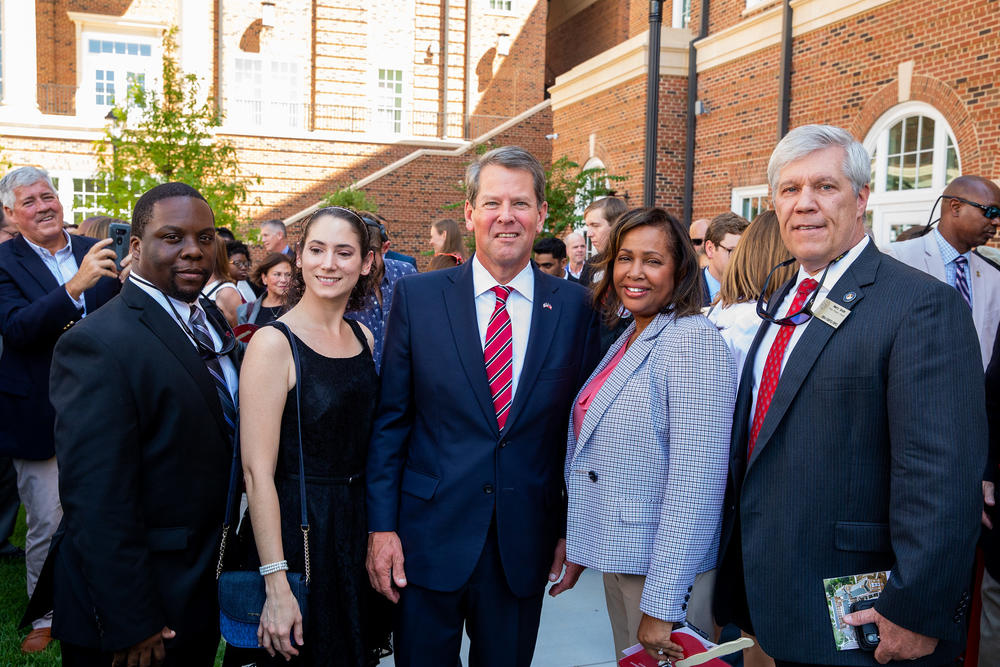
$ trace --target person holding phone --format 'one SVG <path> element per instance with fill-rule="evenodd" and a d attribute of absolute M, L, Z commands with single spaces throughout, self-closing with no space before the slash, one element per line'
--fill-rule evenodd
<path fill-rule="evenodd" d="M 110 239 L 98 240 L 68 234 L 63 228 L 63 209 L 47 171 L 34 167 L 22 167 L 8 172 L 0 181 L 0 196 L 6 216 L 13 222 L 20 234 L 0 246 L 0 333 L 4 341 L 0 367 L 0 456 L 11 456 L 17 473 L 19 494 L 26 510 L 27 528 L 26 545 L 27 589 L 29 597 L 33 592 L 52 537 L 62 516 L 58 487 L 58 471 L 52 434 L 55 414 L 49 400 L 49 375 L 53 347 L 64 333 L 112 298 L 120 289 Z M 42 610 L 43 617 L 32 619 L 32 630 L 21 646 L 26 652 L 43 651 L 50 641 L 51 615 Z"/>

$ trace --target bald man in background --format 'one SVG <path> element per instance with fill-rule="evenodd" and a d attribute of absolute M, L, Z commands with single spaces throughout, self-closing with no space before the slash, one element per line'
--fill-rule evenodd
<path fill-rule="evenodd" d="M 689 227 L 689 236 L 694 247 L 697 253 L 700 268 L 705 268 L 708 264 L 708 258 L 705 252 L 705 247 L 704 242 L 708 227 L 710 223 L 709 219 L 702 218 L 693 221 Z"/>
<path fill-rule="evenodd" d="M 580 277 L 586 261 L 586 256 L 587 252 L 585 239 L 582 233 L 578 232 L 572 232 L 566 236 L 564 240 L 567 249 L 568 263 L 565 270 L 565 278 L 572 282 L 580 282 Z"/>

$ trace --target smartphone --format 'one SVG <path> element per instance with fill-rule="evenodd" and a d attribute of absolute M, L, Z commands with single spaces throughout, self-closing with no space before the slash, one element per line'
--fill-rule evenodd
<path fill-rule="evenodd" d="M 878 646 L 880 639 L 878 628 L 874 623 L 868 623 L 855 628 L 855 635 L 860 649 L 867 651 L 874 651 Z M 868 600 L 860 600 L 852 604 L 850 608 L 851 613 L 874 607 L 875 601 L 873 598 Z"/>
<path fill-rule="evenodd" d="M 115 266 L 120 272 L 122 260 L 129 254 L 130 250 L 131 225 L 126 223 L 111 223 L 109 226 L 109 234 L 112 241 L 111 248 L 116 254 Z"/>

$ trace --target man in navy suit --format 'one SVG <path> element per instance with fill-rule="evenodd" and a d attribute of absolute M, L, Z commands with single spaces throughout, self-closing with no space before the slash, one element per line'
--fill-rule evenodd
<path fill-rule="evenodd" d="M 398 605 L 395 639 L 396 663 L 399 667 L 455 665 L 458 660 L 463 623 L 471 639 L 470 665 L 529 666 L 533 654 L 545 584 L 560 578 L 565 560 L 565 504 L 562 479 L 566 426 L 573 396 L 597 360 L 598 325 L 585 288 L 538 271 L 529 261 L 534 238 L 542 227 L 547 210 L 542 166 L 522 148 L 502 147 L 486 153 L 467 170 L 466 228 L 475 232 L 476 250 L 473 260 L 453 269 L 406 277 L 397 282 L 384 348 L 380 404 L 370 448 L 368 467 L 369 575 L 376 589 Z M 572 565 L 552 592 L 572 587 L 580 573 Z"/>
<path fill-rule="evenodd" d="M 913 665 L 943 665 L 956 658 L 964 644 L 973 560 L 982 503 L 980 478 L 985 463 L 987 431 L 980 350 L 969 307 L 954 288 L 879 252 L 864 230 L 870 160 L 865 148 L 841 128 L 813 125 L 793 129 L 774 149 L 767 172 L 782 239 L 801 270 L 770 302 L 767 315 L 749 351 L 736 401 L 715 599 L 717 622 L 733 622 L 754 635 L 779 667 L 807 665 L 872 665 L 911 659 Z M 873 607 L 837 618 L 838 624 L 876 624 L 881 639 L 876 651 L 837 650 L 823 580 L 886 570 L 892 574 Z"/>
<path fill-rule="evenodd" d="M 24 166 L 8 173 L 0 182 L 0 197 L 6 214 L 21 234 L 0 246 L 0 334 L 3 338 L 3 351 L 0 360 L 0 455 L 12 456 L 17 475 L 19 496 L 25 506 L 27 523 L 26 552 L 28 595 L 32 594 L 52 537 L 62 516 L 57 487 L 58 475 L 53 442 L 54 412 L 49 400 L 49 374 L 53 347 L 61 334 L 115 295 L 120 287 L 109 240 L 100 241 L 69 235 L 63 228 L 63 209 L 46 171 Z M 50 641 L 51 616 L 33 621 L 33 629 L 21 647 L 26 652 L 42 651 Z"/>

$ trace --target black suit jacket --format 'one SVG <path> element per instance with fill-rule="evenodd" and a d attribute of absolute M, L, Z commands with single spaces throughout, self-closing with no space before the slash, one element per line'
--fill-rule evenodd
<path fill-rule="evenodd" d="M 715 606 L 718 622 L 735 621 L 754 631 L 764 651 L 778 660 L 829 665 L 876 665 L 870 653 L 836 650 L 823 587 L 823 579 L 890 569 L 891 579 L 875 606 L 882 615 L 903 627 L 941 640 L 935 653 L 913 665 L 941 665 L 963 649 L 972 565 L 982 501 L 980 483 L 986 452 L 986 427 L 979 347 L 969 308 L 952 287 L 880 253 L 870 242 L 829 293 L 830 300 L 852 311 L 837 329 L 814 317 L 789 355 L 749 463 L 746 458 L 751 409 L 754 359 L 768 325 L 762 325 L 746 360 L 736 404 Z M 776 309 L 794 280 L 771 301 Z"/>
<path fill-rule="evenodd" d="M 49 373 L 53 347 L 61 335 L 78 321 L 83 314 L 23 237 L 19 236 L 0 245 L 0 333 L 3 337 L 3 350 L 0 359 L 0 455 L 33 460 L 46 460 L 54 455 L 52 435 L 54 413 L 49 400 Z M 118 292 L 120 285 L 117 279 L 101 278 L 95 286 L 83 292 L 88 317 Z M 74 257 L 79 265 L 88 251 L 97 241 L 91 238 L 70 235 L 70 241 Z"/>
<path fill-rule="evenodd" d="M 31 605 L 54 610 L 53 636 L 77 645 L 112 651 L 130 646 L 168 626 L 178 633 L 173 645 L 218 629 L 218 611 L 214 569 L 227 489 L 231 450 L 214 381 L 193 345 L 164 309 L 136 285 L 128 281 L 119 296 L 64 335 L 54 349 L 50 395 L 56 410 L 55 440 L 60 469 L 60 494 L 64 515 Z M 202 300 L 213 326 L 223 332 L 222 315 L 210 301 Z"/>
<path fill-rule="evenodd" d="M 1000 460 L 1000 328 L 998 328 L 993 347 L 993 354 L 985 373 L 985 396 L 989 428 L 989 455 L 983 479 L 996 483 Z M 983 526 L 981 544 L 984 552 L 986 568 L 994 579 L 1000 579 L 1000 510 L 996 506 L 988 509 L 994 528 L 989 530 Z"/>
<path fill-rule="evenodd" d="M 468 580 L 478 561 L 493 517 L 507 582 L 516 596 L 528 597 L 543 592 L 557 539 L 565 529 L 565 501 L 563 477 L 567 421 L 573 397 L 597 361 L 598 327 L 587 289 L 535 269 L 530 333 L 516 394 L 504 429 L 499 432 L 486 374 L 474 300 L 472 261 L 451 269 L 404 277 L 396 283 L 384 349 L 379 410 L 374 427 L 367 467 L 367 505 L 370 531 L 398 531 L 403 546 L 408 582 L 437 591 L 455 591 Z"/>

